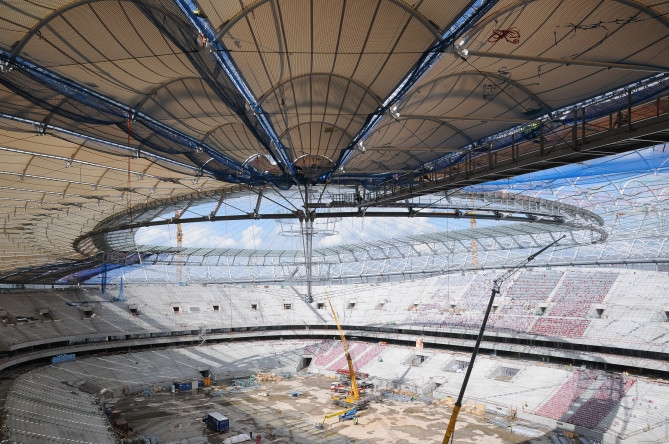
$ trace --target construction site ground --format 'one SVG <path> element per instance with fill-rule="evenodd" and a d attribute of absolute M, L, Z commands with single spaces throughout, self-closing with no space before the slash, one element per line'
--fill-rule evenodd
<path fill-rule="evenodd" d="M 342 409 L 331 402 L 329 386 L 335 379 L 321 375 L 299 374 L 285 380 L 261 382 L 258 387 L 232 391 L 224 387 L 218 388 L 216 397 L 208 394 L 209 388 L 179 393 L 160 392 L 152 396 L 131 395 L 116 399 L 111 420 L 121 417 L 127 419 L 131 432 L 128 437 L 148 437 L 163 443 L 202 442 L 223 443 L 225 439 L 244 433 L 253 436 L 253 443 L 260 434 L 264 443 L 441 443 L 453 409 L 441 403 L 416 400 L 400 402 L 391 398 L 371 402 L 368 409 L 358 413 L 358 425 L 351 421 L 339 422 L 337 417 L 326 419 L 322 430 L 316 427 L 325 415 Z M 490 422 L 491 417 L 479 416 L 461 411 L 457 423 L 454 436 L 457 443 L 551 443 L 545 432 L 533 438 L 513 433 L 514 420 L 510 431 Z M 230 430 L 224 434 L 208 430 L 202 420 L 207 412 L 219 412 L 230 419 Z M 377 398 L 381 391 L 373 390 L 367 396 Z"/>

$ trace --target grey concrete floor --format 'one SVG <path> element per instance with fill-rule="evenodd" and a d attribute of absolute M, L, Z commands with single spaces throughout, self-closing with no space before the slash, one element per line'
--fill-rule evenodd
<path fill-rule="evenodd" d="M 452 409 L 435 403 L 413 402 L 372 402 L 369 408 L 359 413 L 359 424 L 355 425 L 352 421 L 338 422 L 336 417 L 325 420 L 324 429 L 317 429 L 314 424 L 323 422 L 323 416 L 341 409 L 331 404 L 329 386 L 333 380 L 321 375 L 298 375 L 288 380 L 261 384 L 260 388 L 234 392 L 224 392 L 223 396 L 209 397 L 204 390 L 182 393 L 159 393 L 152 397 L 130 396 L 116 400 L 112 419 L 123 416 L 136 436 L 158 435 L 163 443 L 180 442 L 193 438 L 205 438 L 210 444 L 223 443 L 224 439 L 240 434 L 253 432 L 254 443 L 257 435 L 261 435 L 264 443 L 441 443 Z M 550 439 L 545 435 L 531 440 L 491 424 L 486 419 L 462 412 L 458 418 L 455 435 L 455 443 L 550 443 Z M 230 432 L 218 433 L 207 429 L 202 421 L 205 413 L 215 411 L 230 418 Z M 293 391 L 302 393 L 296 397 L 290 396 Z"/>

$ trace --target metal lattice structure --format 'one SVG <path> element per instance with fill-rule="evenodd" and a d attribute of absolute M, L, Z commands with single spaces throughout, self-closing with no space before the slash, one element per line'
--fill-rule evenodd
<path fill-rule="evenodd" d="M 602 188 L 574 187 L 575 176 L 552 188 L 540 171 L 576 164 L 598 169 L 596 160 L 669 142 L 669 53 L 669 7 L 665 3 L 617 1 L 584 4 L 575 0 L 408 2 L 398 0 L 317 2 L 313 0 L 261 0 L 235 3 L 206 0 L 71 0 L 22 2 L 11 0 L 0 3 L 0 151 L 4 163 L 0 169 L 0 283 L 17 284 L 85 281 L 103 269 L 110 280 L 131 266 L 148 281 L 172 281 L 180 266 L 185 280 L 225 282 L 331 280 L 449 272 L 472 267 L 472 245 L 480 268 L 499 267 L 567 232 L 569 243 L 551 252 L 544 261 L 548 264 L 665 262 L 663 166 L 645 177 L 641 171 L 623 171 L 649 193 L 636 200 L 623 192 L 606 204 L 591 204 L 587 196 Z M 328 210 L 343 218 L 341 226 L 369 223 L 364 229 L 335 229 L 327 242 L 306 237 L 302 246 L 271 238 L 269 220 L 294 220 L 306 234 Z M 238 226 L 213 233 L 184 226 L 184 247 L 176 252 L 168 240 L 144 242 L 139 233 L 151 223 L 171 229 L 167 211 L 183 210 L 188 205 L 183 217 Z M 545 214 L 492 203 L 494 193 L 507 193 L 573 206 L 590 221 L 574 227 L 573 214 Z M 447 206 L 441 201 L 466 187 L 465 195 L 480 194 L 474 209 L 465 199 Z M 382 211 L 397 218 L 385 229 L 369 234 L 370 226 Z M 618 170 L 602 170 L 602 181 L 615 189 Z M 624 200 L 649 202 L 626 211 L 615 210 Z M 517 184 L 494 182 L 528 174 L 540 174 Z M 464 213 L 463 221 L 477 220 L 476 228 L 458 225 L 457 218 Z M 518 218 L 515 225 L 498 215 L 507 212 Z M 415 230 L 409 222 L 432 217 Z"/>

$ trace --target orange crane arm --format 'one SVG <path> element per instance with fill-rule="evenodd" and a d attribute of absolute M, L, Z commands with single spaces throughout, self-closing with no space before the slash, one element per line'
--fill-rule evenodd
<path fill-rule="evenodd" d="M 344 350 L 345 355 L 348 365 L 351 384 L 351 389 L 353 400 L 358 400 L 360 396 L 356 380 L 355 371 L 353 366 L 353 362 L 349 352 L 348 345 L 346 340 L 345 335 L 341 327 L 338 317 L 329 297 L 327 297 L 335 322 L 339 332 Z"/>

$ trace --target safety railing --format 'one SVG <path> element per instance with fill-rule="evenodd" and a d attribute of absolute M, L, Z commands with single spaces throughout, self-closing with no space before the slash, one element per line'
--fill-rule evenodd
<path fill-rule="evenodd" d="M 365 203 L 371 203 L 397 196 L 414 194 L 419 195 L 460 178 L 465 179 L 477 173 L 489 171 L 498 166 L 511 165 L 532 157 L 540 159 L 567 147 L 577 152 L 585 148 L 593 138 L 609 135 L 622 135 L 632 132 L 635 124 L 654 118 L 665 116 L 669 117 L 669 96 L 664 96 L 632 106 L 632 90 L 614 99 L 608 97 L 606 103 L 614 102 L 619 106 L 626 101 L 628 106 L 613 111 L 601 112 L 602 103 L 593 103 L 565 114 L 553 120 L 538 122 L 520 127 L 512 132 L 496 139 L 487 141 L 485 145 L 474 147 L 448 159 L 449 164 L 444 166 L 432 165 L 430 172 L 426 168 L 401 175 L 397 174 L 385 182 L 376 190 L 365 194 Z"/>

